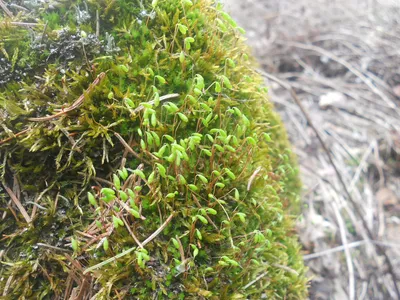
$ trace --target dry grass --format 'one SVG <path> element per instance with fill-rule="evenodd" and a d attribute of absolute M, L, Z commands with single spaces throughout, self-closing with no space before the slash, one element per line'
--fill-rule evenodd
<path fill-rule="evenodd" d="M 305 115 L 294 101 L 292 95 L 275 80 L 269 80 L 271 98 L 282 115 L 299 158 L 305 187 L 303 216 L 298 223 L 306 261 L 313 278 L 310 297 L 316 299 L 396 299 L 397 295 L 390 272 L 379 247 L 385 249 L 396 271 L 400 266 L 400 70 L 400 3 L 396 1 L 275 0 L 265 1 L 245 1 L 226 0 L 234 16 L 247 31 L 249 41 L 264 71 L 294 89 L 332 157 L 339 171 L 338 175 Z M 342 186 L 340 176 L 344 181 L 346 188 Z M 371 232 L 373 241 L 368 238 Z"/>

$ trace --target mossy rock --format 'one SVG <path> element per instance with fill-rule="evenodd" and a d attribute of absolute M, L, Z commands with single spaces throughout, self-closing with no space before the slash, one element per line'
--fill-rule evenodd
<path fill-rule="evenodd" d="M 1 216 L 0 229 L 0 293 L 7 299 L 155 299 L 295 299 L 305 298 L 307 281 L 289 209 L 296 208 L 300 184 L 285 132 L 267 97 L 267 93 L 243 42 L 242 31 L 217 3 L 210 1 L 169 0 L 151 1 L 120 0 L 47 2 L 29 1 L 5 1 L 10 12 L 0 17 L 0 180 Z"/>

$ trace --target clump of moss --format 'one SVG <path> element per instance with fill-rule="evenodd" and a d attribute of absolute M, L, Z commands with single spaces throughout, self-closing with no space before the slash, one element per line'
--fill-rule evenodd
<path fill-rule="evenodd" d="M 25 9 L 17 5 L 10 6 L 14 17 L 0 17 L 0 123 L 0 191 L 2 218 L 0 225 L 0 290 L 11 299 L 23 298 L 37 299 L 77 297 L 99 299 L 218 299 L 303 298 L 306 293 L 305 271 L 287 207 L 295 207 L 299 190 L 297 173 L 282 124 L 273 111 L 260 77 L 255 71 L 237 24 L 214 1 L 202 0 L 143 1 L 105 0 L 101 1 L 44 2 L 24 1 Z"/>

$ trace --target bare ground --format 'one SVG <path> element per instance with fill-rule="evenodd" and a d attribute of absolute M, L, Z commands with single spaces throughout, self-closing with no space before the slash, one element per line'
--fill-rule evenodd
<path fill-rule="evenodd" d="M 303 203 L 303 215 L 298 221 L 298 229 L 310 275 L 310 299 L 398 299 L 399 295 L 394 282 L 400 286 L 400 176 L 400 0 L 267 0 L 225 0 L 227 9 L 247 32 L 248 41 L 260 63 L 260 68 L 270 88 L 270 96 L 282 116 L 299 159 L 304 186 Z"/>

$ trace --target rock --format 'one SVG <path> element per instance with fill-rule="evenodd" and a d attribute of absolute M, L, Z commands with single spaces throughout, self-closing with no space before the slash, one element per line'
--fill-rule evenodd
<path fill-rule="evenodd" d="M 346 101 L 346 96 L 342 93 L 334 91 L 332 92 L 328 92 L 328 93 L 321 96 L 319 100 L 319 105 L 321 109 L 327 109 L 330 107 L 335 106 Z"/>

